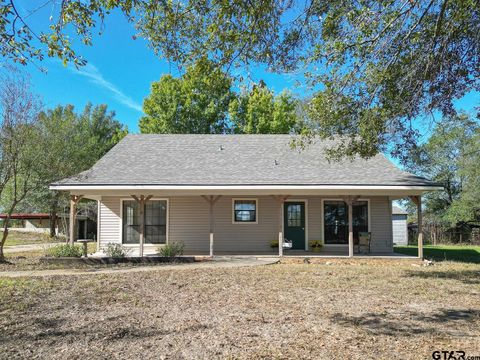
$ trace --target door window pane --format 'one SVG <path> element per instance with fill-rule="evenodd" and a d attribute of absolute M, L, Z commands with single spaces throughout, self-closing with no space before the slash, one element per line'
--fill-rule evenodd
<path fill-rule="evenodd" d="M 123 201 L 123 238 L 122 240 L 124 244 L 139 244 L 139 220 L 138 203 L 133 200 L 129 201 Z"/>
<path fill-rule="evenodd" d="M 324 201 L 324 228 L 325 244 L 348 244 L 348 205 L 342 201 Z M 368 232 L 368 201 L 356 201 L 352 206 L 353 213 L 352 215 L 354 242 L 358 241 L 358 236 L 359 232 Z"/>
<path fill-rule="evenodd" d="M 154 200 L 146 202 L 144 216 L 144 244 L 161 244 L 166 243 L 166 228 L 167 202 L 164 200 Z M 139 206 L 137 202 L 133 200 L 129 201 L 123 201 L 123 229 L 122 240 L 124 244 L 139 244 L 139 236 L 140 232 L 139 223 Z"/>
<path fill-rule="evenodd" d="M 359 232 L 368 232 L 368 202 L 364 201 L 357 201 L 352 205 L 353 215 L 353 225 L 354 241 L 357 242 L 359 238 Z"/>
<path fill-rule="evenodd" d="M 146 203 L 145 216 L 145 243 L 150 244 L 161 244 L 166 243 L 166 223 L 167 205 L 165 200 L 160 201 L 150 201 Z"/>
<path fill-rule="evenodd" d="M 302 222 L 301 205 L 297 204 L 289 204 L 287 207 L 287 226 L 290 227 L 300 227 L 302 226 Z"/>
<path fill-rule="evenodd" d="M 325 244 L 344 244 L 348 243 L 348 209 L 344 201 L 324 201 L 324 228 Z"/>

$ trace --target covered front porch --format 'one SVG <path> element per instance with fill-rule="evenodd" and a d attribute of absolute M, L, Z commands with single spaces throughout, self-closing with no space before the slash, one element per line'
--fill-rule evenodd
<path fill-rule="evenodd" d="M 419 257 L 423 257 L 423 244 L 421 202 L 421 191 L 415 191 L 415 196 L 402 193 L 364 191 L 361 195 L 325 192 L 282 195 L 250 191 L 227 194 L 207 194 L 150 192 L 132 194 L 125 191 L 105 194 L 72 194 L 72 216 L 81 197 L 96 198 L 99 203 L 99 225 L 98 250 L 110 243 L 118 243 L 131 248 L 131 256 L 148 256 L 155 253 L 158 247 L 173 242 L 184 242 L 186 255 L 212 256 L 264 256 L 289 257 L 403 257 L 393 252 L 391 205 L 393 200 L 408 196 L 418 205 L 419 242 Z M 371 236 L 371 247 L 367 249 L 359 247 L 359 236 L 362 232 Z M 314 243 L 321 244 L 319 251 L 315 251 Z M 71 241 L 76 240 L 71 233 Z"/>

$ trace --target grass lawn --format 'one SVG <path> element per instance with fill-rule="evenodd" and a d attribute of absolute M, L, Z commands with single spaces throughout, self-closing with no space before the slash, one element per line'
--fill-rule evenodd
<path fill-rule="evenodd" d="M 334 359 L 338 358 L 359 359 L 431 359 L 433 350 L 463 350 L 469 355 L 480 355 L 480 264 L 442 262 L 425 268 L 407 261 L 377 263 L 344 261 L 327 264 L 283 264 L 255 267 L 184 270 L 81 276 L 9 279 L 0 279 L 0 302 L 2 306 L 0 319 L 2 358 L 113 358 L 280 359 Z"/>
<path fill-rule="evenodd" d="M 424 248 L 424 258 L 431 259 L 437 261 L 453 261 L 473 263 L 480 263 L 480 246 L 475 246 L 467 245 L 463 246 L 459 245 L 440 245 L 436 246 L 430 245 L 426 245 Z M 394 251 L 398 253 L 415 256 L 417 256 L 418 252 L 417 246 L 395 246 Z"/>
<path fill-rule="evenodd" d="M 8 231 L 9 233 L 5 245 L 6 246 L 26 245 L 33 244 L 39 244 L 53 242 L 58 242 L 58 239 L 53 239 L 45 235 L 33 232 Z M 0 231 L 0 236 L 3 236 L 3 231 Z"/>

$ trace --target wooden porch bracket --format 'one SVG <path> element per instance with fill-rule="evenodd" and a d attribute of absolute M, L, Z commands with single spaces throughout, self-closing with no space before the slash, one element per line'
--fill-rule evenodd
<path fill-rule="evenodd" d="M 70 195 L 70 206 L 69 227 L 69 244 L 73 246 L 75 239 L 76 241 L 76 224 L 77 206 L 79 202 L 83 197 L 83 195 Z"/>
<path fill-rule="evenodd" d="M 279 257 L 283 256 L 283 221 L 284 202 L 291 196 L 288 195 L 272 195 L 272 196 L 277 202 L 279 206 L 279 211 L 278 215 L 279 227 L 278 243 L 279 251 Z"/>
<path fill-rule="evenodd" d="M 150 195 L 147 196 L 143 195 L 138 196 L 134 195 L 130 195 L 139 205 L 139 240 L 140 244 L 139 255 L 141 257 L 143 257 L 144 249 L 144 235 L 145 227 L 144 220 L 145 206 L 146 202 L 152 198 L 154 196 Z"/>
<path fill-rule="evenodd" d="M 353 203 L 358 200 L 359 196 L 348 196 L 343 198 L 345 202 L 348 206 L 348 226 L 349 230 L 348 241 L 349 257 L 353 257 L 354 253 L 354 248 L 353 227 Z"/>
<path fill-rule="evenodd" d="M 417 207 L 417 213 L 418 233 L 418 257 L 423 260 L 423 227 L 422 206 L 422 202 L 421 195 L 417 195 L 419 196 L 411 196 L 409 197 L 414 203 Z"/>
<path fill-rule="evenodd" d="M 216 196 L 210 195 L 211 196 L 202 195 L 202 198 L 209 203 L 209 218 L 210 222 L 209 233 L 209 253 L 210 257 L 213 257 L 214 231 L 214 211 L 213 213 L 215 203 L 221 198 L 221 195 Z"/>

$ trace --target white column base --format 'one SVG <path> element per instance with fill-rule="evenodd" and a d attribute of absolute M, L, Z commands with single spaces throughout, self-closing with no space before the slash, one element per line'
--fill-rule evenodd
<path fill-rule="evenodd" d="M 281 232 L 279 232 L 278 247 L 279 245 L 279 256 L 282 257 L 283 255 L 283 233 Z"/>
<path fill-rule="evenodd" d="M 209 251 L 210 257 L 213 257 L 213 248 L 214 234 L 212 233 L 210 233 L 209 242 Z"/>

